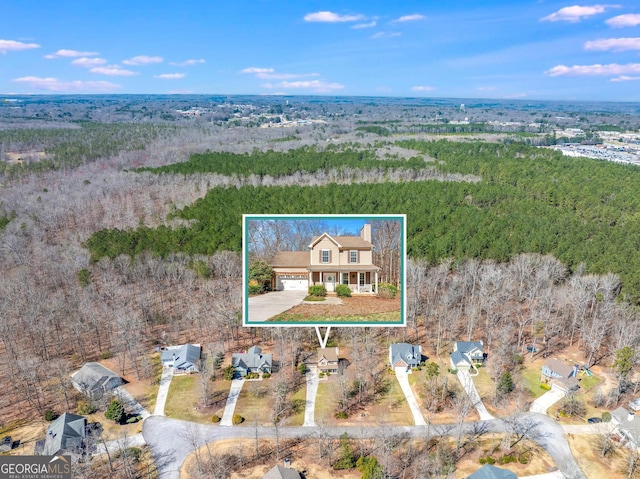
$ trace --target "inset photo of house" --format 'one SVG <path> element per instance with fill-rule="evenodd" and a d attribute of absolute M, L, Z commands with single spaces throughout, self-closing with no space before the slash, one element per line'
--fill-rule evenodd
<path fill-rule="evenodd" d="M 406 246 L 406 215 L 243 215 L 243 243 L 244 279 L 243 324 L 247 326 L 332 326 L 404 326 L 404 265 Z"/>

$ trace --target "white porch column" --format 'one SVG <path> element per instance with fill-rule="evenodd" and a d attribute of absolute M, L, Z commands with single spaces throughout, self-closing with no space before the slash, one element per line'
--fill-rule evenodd
<path fill-rule="evenodd" d="M 378 294 L 378 273 L 376 269 L 375 274 L 375 293 Z"/>

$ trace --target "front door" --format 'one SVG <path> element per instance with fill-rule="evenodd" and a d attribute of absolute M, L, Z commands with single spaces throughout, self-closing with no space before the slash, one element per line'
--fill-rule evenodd
<path fill-rule="evenodd" d="M 324 276 L 324 284 L 325 288 L 328 292 L 332 292 L 335 290 L 335 286 L 336 276 L 334 273 L 325 273 Z"/>

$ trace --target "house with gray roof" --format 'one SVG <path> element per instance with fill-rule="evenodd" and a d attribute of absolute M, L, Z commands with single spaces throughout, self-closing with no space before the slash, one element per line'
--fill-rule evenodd
<path fill-rule="evenodd" d="M 198 362 L 201 356 L 201 346 L 198 344 L 186 344 L 179 346 L 171 346 L 161 351 L 161 360 L 164 367 L 173 367 L 175 373 L 189 373 L 198 372 Z"/>
<path fill-rule="evenodd" d="M 339 347 L 330 347 L 326 348 L 317 348 L 317 367 L 320 372 L 331 373 L 337 373 L 339 370 Z"/>
<path fill-rule="evenodd" d="M 94 399 L 102 397 L 106 393 L 123 384 L 124 380 L 119 375 L 102 365 L 96 362 L 89 362 L 71 376 L 71 382 L 76 389 L 89 397 Z"/>
<path fill-rule="evenodd" d="M 85 438 L 87 434 L 87 421 L 85 417 L 70 413 L 64 413 L 51 423 L 47 431 L 45 438 L 36 442 L 35 449 L 35 453 L 39 455 L 56 455 L 65 454 L 80 455 L 84 452 L 85 442 Z"/>
<path fill-rule="evenodd" d="M 419 365 L 422 359 L 421 345 L 414 345 L 406 343 L 398 343 L 389 345 L 389 362 L 392 368 L 399 367 L 411 368 Z"/>
<path fill-rule="evenodd" d="M 450 355 L 450 362 L 452 369 L 468 371 L 472 369 L 477 373 L 476 364 L 482 364 L 485 359 L 485 354 L 483 348 L 483 341 L 477 341 L 473 342 L 469 341 L 461 341 L 454 343 L 453 351 Z"/>
<path fill-rule="evenodd" d="M 485 464 L 479 469 L 467 477 L 467 479 L 517 479 L 517 475 L 511 471 L 497 467 L 493 465 Z"/>
<path fill-rule="evenodd" d="M 556 359 L 549 359 L 543 366 L 541 372 L 542 376 L 541 381 L 548 384 L 549 383 L 553 387 L 566 392 L 574 390 L 579 388 L 577 377 L 578 369 L 577 365 L 572 365 Z"/>
<path fill-rule="evenodd" d="M 612 422 L 615 427 L 616 434 L 621 438 L 623 442 L 637 448 L 640 446 L 640 418 L 633 412 L 628 410 L 623 407 L 620 407 L 611 412 Z"/>
<path fill-rule="evenodd" d="M 299 473 L 296 468 L 291 468 L 287 461 L 285 461 L 285 466 L 276 465 L 261 477 L 261 479 L 302 479 Z"/>
<path fill-rule="evenodd" d="M 263 354 L 261 348 L 255 345 L 248 349 L 246 353 L 234 353 L 232 356 L 232 366 L 239 372 L 241 376 L 245 376 L 249 373 L 253 373 L 257 372 L 262 373 L 271 373 L 273 364 L 272 353 Z"/>

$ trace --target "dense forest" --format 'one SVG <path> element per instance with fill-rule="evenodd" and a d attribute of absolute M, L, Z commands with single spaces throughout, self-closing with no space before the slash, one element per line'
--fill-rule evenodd
<path fill-rule="evenodd" d="M 183 226 L 99 231 L 86 242 L 94 260 L 104 256 L 114 258 L 121 254 L 133 256 L 147 250 L 165 257 L 168 253 L 209 254 L 222 250 L 240 251 L 241 242 L 241 214 L 246 213 L 365 213 L 407 213 L 408 254 L 415 258 L 424 258 L 434 264 L 446 258 L 473 258 L 506 261 L 519 253 L 530 252 L 554 255 L 573 270 L 583 262 L 589 272 L 600 274 L 614 272 L 622 276 L 622 292 L 634 301 L 640 300 L 640 257 L 637 233 L 640 227 L 639 206 L 640 175 L 637 167 L 614 164 L 585 159 L 564 158 L 559 153 L 518 144 L 429 142 L 407 140 L 401 146 L 420 151 L 437 160 L 434 165 L 443 172 L 481 176 L 479 183 L 430 181 L 347 185 L 330 184 L 318 187 L 271 187 L 213 188 L 200 200 L 170 215 L 190 222 Z"/>
<path fill-rule="evenodd" d="M 353 168 L 366 169 L 383 168 L 387 169 L 396 168 L 416 169 L 425 168 L 424 160 L 416 157 L 408 160 L 394 159 L 378 160 L 374 150 L 354 150 L 336 151 L 330 146 L 325 150 L 318 150 L 315 146 L 310 146 L 291 150 L 284 152 L 269 150 L 265 152 L 255 151 L 250 154 L 237 154 L 225 152 L 210 152 L 192 155 L 187 162 L 173 164 L 155 168 L 142 167 L 135 171 L 148 171 L 156 173 L 177 173 L 184 174 L 207 173 L 217 173 L 225 175 L 257 175 L 262 176 L 266 175 L 275 176 L 288 175 L 302 171 L 310 173 L 322 170 Z"/>

